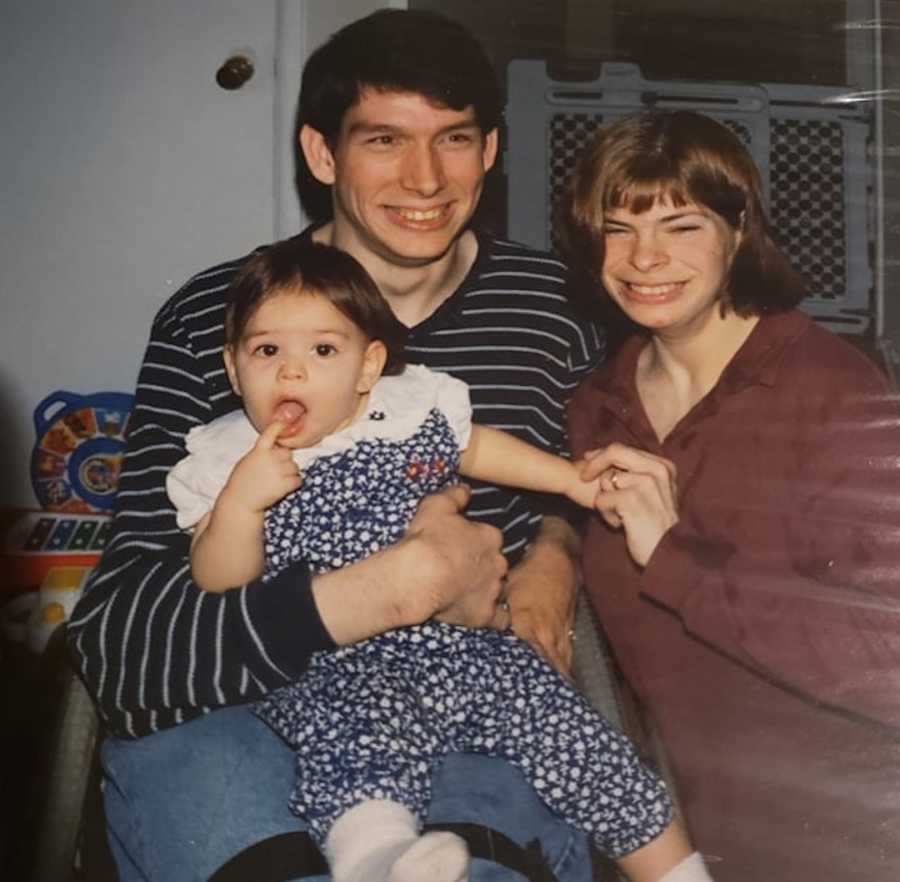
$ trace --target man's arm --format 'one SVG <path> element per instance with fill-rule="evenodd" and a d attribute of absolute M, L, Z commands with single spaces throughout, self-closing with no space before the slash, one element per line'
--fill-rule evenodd
<path fill-rule="evenodd" d="M 518 635 L 529 642 L 555 667 L 567 676 L 571 673 L 572 650 L 570 632 L 573 625 L 579 574 L 580 540 L 574 528 L 562 518 L 546 516 L 542 519 L 540 530 L 523 559 L 510 573 L 507 590 L 514 629 Z M 465 476 L 535 491 L 565 495 L 586 505 L 591 505 L 598 490 L 596 481 L 586 482 L 581 480 L 575 467 L 570 461 L 550 454 L 496 429 L 477 425 L 472 428 L 471 441 L 461 456 L 460 471 Z"/>
<path fill-rule="evenodd" d="M 209 379 L 209 367 L 219 361 L 197 352 L 196 338 L 203 326 L 192 325 L 170 304 L 157 317 L 140 374 L 121 475 L 112 538 L 74 614 L 67 633 L 81 673 L 113 731 L 135 737 L 182 721 L 213 707 L 248 700 L 294 677 L 311 651 L 333 645 L 312 601 L 307 570 L 299 565 L 264 587 L 257 583 L 218 597 L 199 590 L 190 577 L 187 535 L 178 528 L 165 488 L 166 473 L 185 455 L 184 439 L 189 429 L 211 419 L 216 391 Z M 222 290 L 232 275 L 226 270 L 187 287 L 180 302 L 201 313 L 222 316 Z"/>
<path fill-rule="evenodd" d="M 340 642 L 437 615 L 468 624 L 487 625 L 498 592 L 499 538 L 492 529 L 469 525 L 451 511 L 438 531 L 425 528 L 436 514 L 427 505 L 412 541 L 353 568 L 312 581 L 305 565 L 293 565 L 266 584 L 255 582 L 220 595 L 201 591 L 190 577 L 189 536 L 179 529 L 165 487 L 166 474 L 185 454 L 185 436 L 191 427 L 208 421 L 214 415 L 212 403 L 221 393 L 209 380 L 220 368 L 222 292 L 230 273 L 206 274 L 180 300 L 212 328 L 208 335 L 166 307 L 156 321 L 139 378 L 110 543 L 68 625 L 68 639 L 80 672 L 113 732 L 131 738 L 169 727 L 216 707 L 249 701 L 299 675 L 312 652 L 334 646 L 333 636 Z M 464 554 L 450 553 L 445 541 L 452 537 L 467 547 Z M 443 565 L 425 574 L 428 553 L 433 553 Z M 341 624 L 351 610 L 355 633 Z M 477 528 L 461 536 L 452 526 Z"/>
<path fill-rule="evenodd" d="M 423 500 L 402 541 L 349 567 L 322 575 L 314 579 L 313 592 L 319 610 L 337 644 L 344 645 L 359 641 L 377 633 L 435 618 L 463 626 L 504 628 L 511 624 L 497 605 L 507 568 L 506 560 L 501 552 L 501 532 L 494 527 L 469 521 L 460 515 L 469 501 L 469 488 L 457 485 Z"/>
<path fill-rule="evenodd" d="M 572 630 L 574 625 L 577 595 L 581 585 L 581 536 L 576 526 L 578 522 L 577 509 L 568 502 L 557 497 L 544 497 L 541 502 L 544 512 L 538 534 L 531 543 L 524 557 L 508 576 L 507 598 L 510 606 L 514 631 L 533 646 L 561 673 L 571 677 L 572 655 Z M 564 391 L 563 401 L 567 402 L 579 384 L 603 361 L 606 351 L 605 331 L 596 321 L 566 310 L 568 323 L 568 356 L 560 380 L 560 389 Z M 563 454 L 567 448 L 567 433 L 564 425 L 560 429 L 559 446 L 550 451 Z M 565 276 L 563 288 L 571 291 L 572 280 Z"/>
<path fill-rule="evenodd" d="M 581 583 L 579 562 L 581 540 L 575 529 L 563 518 L 544 516 L 540 529 L 521 562 L 510 571 L 507 580 L 506 597 L 510 606 L 513 629 L 517 635 L 528 642 L 564 675 L 571 676 L 572 652 L 571 633 L 574 623 L 577 594 Z"/>

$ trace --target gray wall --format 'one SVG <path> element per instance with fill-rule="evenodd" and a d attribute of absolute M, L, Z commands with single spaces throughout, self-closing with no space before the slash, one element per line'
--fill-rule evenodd
<path fill-rule="evenodd" d="M 33 0 L 3 5 L 4 50 L 0 55 L 0 119 L 0 293 L 5 315 L 0 327 L 0 406 L 6 420 L 0 442 L 0 505 L 34 506 L 28 471 L 35 435 L 31 414 L 42 397 L 59 389 L 80 393 L 132 391 L 154 313 L 192 273 L 298 228 L 303 221 L 293 188 L 293 120 L 301 68 L 307 50 L 345 23 L 386 3 L 358 0 L 142 0 Z M 239 91 L 225 92 L 213 80 L 218 66 L 234 52 L 248 52 L 257 63 L 254 78 Z"/>

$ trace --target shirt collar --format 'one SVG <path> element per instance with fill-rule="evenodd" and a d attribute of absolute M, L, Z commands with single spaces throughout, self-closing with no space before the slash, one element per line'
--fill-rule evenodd
<path fill-rule="evenodd" d="M 801 311 L 793 310 L 783 313 L 763 315 L 747 339 L 725 368 L 710 396 L 732 393 L 752 385 L 775 386 L 784 354 L 810 327 L 812 320 Z M 606 369 L 599 372 L 589 381 L 608 408 L 622 417 L 626 416 L 634 405 L 635 388 L 634 384 L 638 358 L 649 338 L 644 334 L 636 334 L 628 339 Z"/>

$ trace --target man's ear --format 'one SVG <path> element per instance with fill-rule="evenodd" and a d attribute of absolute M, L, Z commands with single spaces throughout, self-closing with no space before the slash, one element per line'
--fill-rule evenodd
<path fill-rule="evenodd" d="M 368 344 L 365 354 L 362 368 L 356 388 L 357 393 L 364 394 L 369 392 L 381 376 L 387 360 L 387 350 L 385 344 L 379 340 L 373 340 Z"/>
<path fill-rule="evenodd" d="M 299 135 L 299 143 L 308 166 L 314 177 L 322 184 L 331 185 L 335 182 L 335 164 L 333 155 L 323 134 L 309 125 L 302 125 Z"/>
<path fill-rule="evenodd" d="M 497 156 L 499 140 L 498 130 L 496 127 L 484 136 L 483 155 L 483 164 L 485 172 L 489 171 L 493 166 Z"/>
<path fill-rule="evenodd" d="M 238 396 L 242 396 L 239 384 L 233 348 L 232 344 L 227 344 L 223 351 L 223 357 L 225 364 L 226 372 L 233 390 Z"/>

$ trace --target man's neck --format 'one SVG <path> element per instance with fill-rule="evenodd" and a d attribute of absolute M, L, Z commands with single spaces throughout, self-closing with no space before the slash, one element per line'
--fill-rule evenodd
<path fill-rule="evenodd" d="M 478 254 L 478 239 L 470 229 L 464 232 L 442 256 L 425 264 L 408 266 L 398 265 L 367 249 L 354 246 L 354 241 L 344 242 L 337 236 L 332 222 L 315 231 L 313 236 L 316 241 L 343 248 L 360 262 L 373 278 L 398 319 L 408 327 L 416 326 L 433 314 L 443 302 L 457 290 L 473 265 Z"/>

